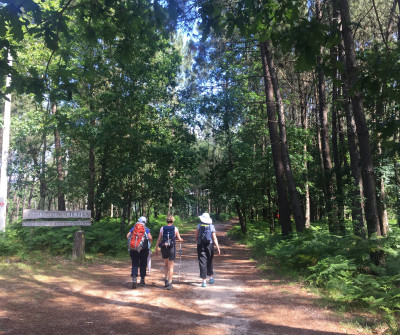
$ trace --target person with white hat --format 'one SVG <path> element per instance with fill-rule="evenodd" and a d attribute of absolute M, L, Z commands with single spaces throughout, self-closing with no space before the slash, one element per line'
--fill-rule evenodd
<path fill-rule="evenodd" d="M 212 284 L 215 282 L 213 276 L 214 275 L 213 270 L 214 244 L 217 249 L 219 256 L 220 254 L 220 249 L 216 235 L 216 231 L 209 213 L 203 213 L 199 218 L 202 223 L 198 224 L 195 233 L 195 239 L 197 243 L 197 250 L 200 272 L 200 276 L 202 279 L 202 287 L 206 287 L 206 281 L 208 275 L 209 277 L 209 283 Z"/>

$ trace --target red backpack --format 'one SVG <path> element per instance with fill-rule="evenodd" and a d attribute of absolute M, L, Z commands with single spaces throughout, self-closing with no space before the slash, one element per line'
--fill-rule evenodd
<path fill-rule="evenodd" d="M 139 252 L 147 247 L 148 247 L 147 237 L 147 233 L 145 231 L 145 225 L 142 223 L 137 222 L 134 227 L 130 237 L 129 246 L 130 250 L 134 250 Z"/>

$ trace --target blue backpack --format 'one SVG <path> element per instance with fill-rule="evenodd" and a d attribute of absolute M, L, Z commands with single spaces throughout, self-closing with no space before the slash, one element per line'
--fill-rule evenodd
<path fill-rule="evenodd" d="M 209 245 L 212 241 L 212 235 L 211 228 L 211 224 L 201 224 L 200 226 L 198 238 L 198 244 L 200 244 Z"/>
<path fill-rule="evenodd" d="M 175 242 L 175 228 L 172 224 L 172 226 L 164 226 L 163 229 L 163 234 L 162 239 L 160 243 L 160 247 L 165 247 L 170 248 L 174 246 Z"/>

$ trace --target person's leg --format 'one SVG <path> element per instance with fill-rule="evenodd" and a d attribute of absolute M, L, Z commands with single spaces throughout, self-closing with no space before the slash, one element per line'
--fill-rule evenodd
<path fill-rule="evenodd" d="M 169 283 L 172 284 L 173 275 L 174 271 L 174 261 L 169 260 L 168 271 L 168 275 Z"/>
<path fill-rule="evenodd" d="M 169 286 L 168 285 L 168 273 L 169 265 L 168 267 L 169 261 L 169 253 L 167 248 L 163 247 L 161 247 L 161 251 L 162 257 L 164 260 L 164 273 L 165 287 Z"/>
<path fill-rule="evenodd" d="M 206 285 L 207 265 L 207 260 L 206 253 L 203 246 L 200 244 L 201 245 L 197 245 L 197 250 L 199 265 L 200 275 L 200 279 L 201 277 L 203 281 L 202 286 L 205 287 Z"/>
<path fill-rule="evenodd" d="M 167 258 L 165 259 L 164 260 L 164 271 L 165 281 L 168 282 L 169 268 L 169 259 Z"/>
<path fill-rule="evenodd" d="M 136 288 L 137 286 L 137 280 L 139 261 L 139 256 L 138 252 L 131 250 L 130 251 L 130 255 L 132 262 L 131 277 L 132 275 L 132 288 Z"/>
<path fill-rule="evenodd" d="M 207 264 L 207 276 L 211 277 L 210 278 L 210 282 L 211 284 L 214 283 L 213 274 L 213 263 L 214 249 L 212 244 L 211 243 L 207 246 L 206 250 Z"/>
<path fill-rule="evenodd" d="M 147 259 L 149 252 L 149 251 L 147 248 L 146 250 L 142 250 L 139 254 L 140 264 L 140 277 L 141 275 L 140 285 L 143 286 L 145 285 L 145 279 L 147 268 Z"/>
<path fill-rule="evenodd" d="M 168 260 L 169 258 L 168 273 L 168 284 L 167 289 L 169 289 L 169 290 L 173 288 L 172 282 L 173 282 L 174 264 L 176 253 L 175 245 L 167 250 L 169 250 L 169 255 Z"/>

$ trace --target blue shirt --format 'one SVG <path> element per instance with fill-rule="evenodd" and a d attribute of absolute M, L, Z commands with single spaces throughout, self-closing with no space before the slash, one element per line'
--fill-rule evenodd
<path fill-rule="evenodd" d="M 211 232 L 211 234 L 216 232 L 215 227 L 213 224 L 209 224 Z M 204 223 L 201 223 L 197 225 L 197 228 L 200 233 L 200 230 L 200 229 L 202 225 L 208 225 Z M 201 240 L 200 240 L 201 238 L 200 234 L 199 234 L 197 238 L 197 244 L 201 244 Z M 211 239 L 210 243 L 213 243 L 213 240 Z"/>

